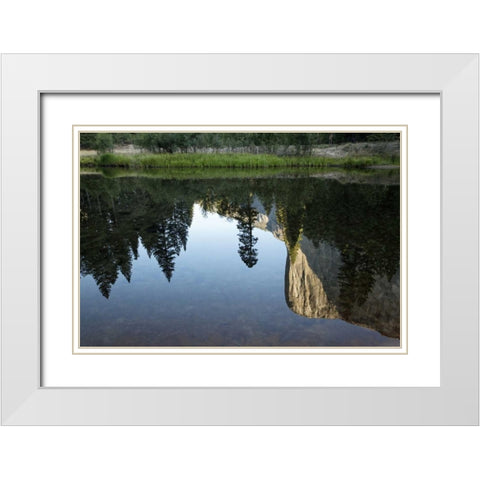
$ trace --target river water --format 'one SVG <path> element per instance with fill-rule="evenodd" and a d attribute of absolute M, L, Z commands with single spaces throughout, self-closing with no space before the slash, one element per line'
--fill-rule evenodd
<path fill-rule="evenodd" d="M 212 173 L 212 178 L 201 178 L 185 173 L 168 177 L 143 175 L 127 176 L 97 173 L 82 174 L 80 186 L 80 268 L 81 272 L 80 303 L 80 346 L 184 346 L 275 347 L 286 346 L 398 346 L 400 327 L 400 200 L 398 172 L 358 173 L 280 172 L 270 175 L 242 171 L 240 177 L 226 170 Z"/>

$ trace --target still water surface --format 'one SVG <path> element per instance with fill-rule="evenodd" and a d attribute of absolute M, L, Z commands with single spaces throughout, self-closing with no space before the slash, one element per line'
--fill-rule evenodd
<path fill-rule="evenodd" d="M 343 176 L 339 179 L 322 176 L 284 174 L 265 178 L 164 179 L 138 176 L 111 178 L 98 174 L 81 174 L 81 295 L 80 316 L 81 346 L 399 346 L 399 272 L 400 232 L 398 176 Z"/>

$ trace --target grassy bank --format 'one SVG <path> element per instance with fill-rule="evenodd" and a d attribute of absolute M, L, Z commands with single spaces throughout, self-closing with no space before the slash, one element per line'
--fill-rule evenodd
<path fill-rule="evenodd" d="M 399 165 L 399 158 L 376 156 L 348 157 L 344 158 L 304 157 L 289 156 L 281 157 L 273 155 L 231 154 L 202 154 L 188 153 L 123 155 L 110 153 L 106 153 L 101 155 L 82 157 L 80 161 L 82 167 L 102 167 L 135 168 L 203 168 L 207 167 L 222 168 L 257 168 L 300 167 L 326 167 L 361 168 L 382 165 Z"/>
<path fill-rule="evenodd" d="M 193 179 L 198 180 L 221 179 L 239 179 L 270 178 L 274 177 L 278 178 L 311 177 L 333 179 L 348 183 L 360 183 L 394 185 L 399 184 L 400 175 L 399 168 L 383 169 L 350 169 L 317 167 L 303 168 L 257 168 L 253 169 L 241 168 L 233 168 L 229 169 L 223 168 L 162 168 L 136 169 L 108 167 L 81 167 L 81 175 L 100 175 L 110 178 L 143 177 L 173 180 L 188 180 Z"/>

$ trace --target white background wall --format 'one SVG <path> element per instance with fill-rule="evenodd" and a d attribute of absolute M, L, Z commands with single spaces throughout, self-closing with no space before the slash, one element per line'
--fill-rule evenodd
<path fill-rule="evenodd" d="M 465 480 L 480 478 L 480 429 L 476 427 L 340 427 L 183 427 L 179 428 L 141 427 L 1 427 L 0 432 L 0 474 L 7 479 L 118 479 L 162 477 L 166 479 L 206 478 L 210 479 L 267 478 L 389 479 L 454 478 Z M 151 0 L 105 2 L 86 0 L 79 2 L 6 0 L 0 8 L 0 52 L 170 52 L 174 53 L 245 52 L 331 52 L 335 53 L 376 52 L 480 52 L 480 40 L 478 18 L 473 1 L 444 2 L 405 0 L 401 2 L 338 0 L 328 2 L 296 0 L 226 2 L 219 0 L 180 0 L 164 2 Z"/>

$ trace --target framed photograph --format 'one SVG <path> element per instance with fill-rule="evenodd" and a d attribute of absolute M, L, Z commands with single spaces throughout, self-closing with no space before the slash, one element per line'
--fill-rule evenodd
<path fill-rule="evenodd" d="M 478 425 L 478 55 L 212 55 L 3 55 L 2 63 L 2 423 L 10 425 Z"/>
<path fill-rule="evenodd" d="M 73 193 L 74 240 L 80 239 L 74 253 L 74 292 L 73 353 L 242 354 L 407 353 L 407 315 L 401 315 L 402 292 L 407 290 L 406 236 L 401 250 L 401 212 L 406 225 L 406 154 L 407 127 L 336 127 L 336 131 L 317 126 L 265 126 L 250 126 L 116 127 L 74 126 Z M 400 181 L 403 172 L 404 204 L 402 209 Z"/>

